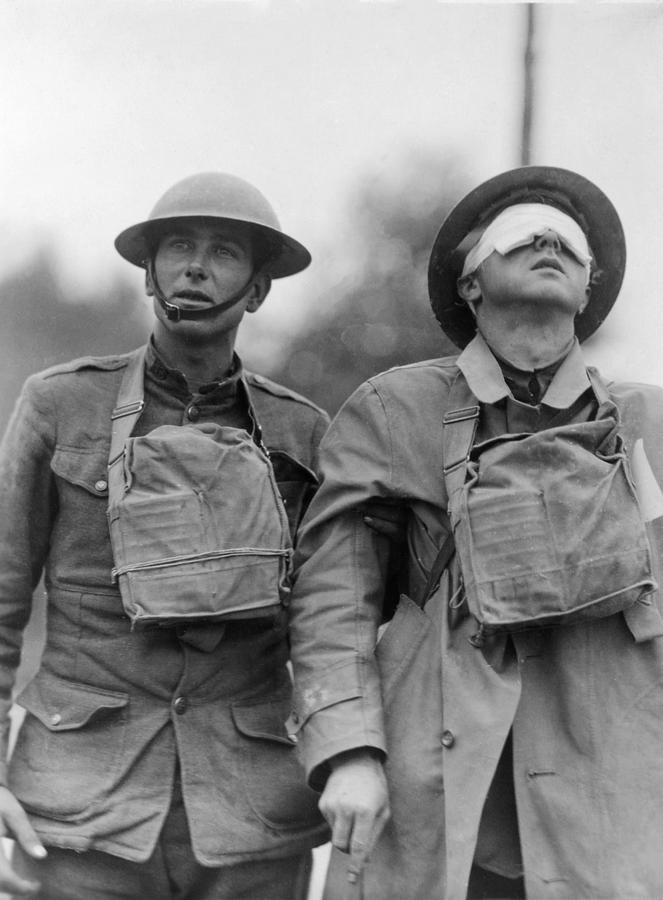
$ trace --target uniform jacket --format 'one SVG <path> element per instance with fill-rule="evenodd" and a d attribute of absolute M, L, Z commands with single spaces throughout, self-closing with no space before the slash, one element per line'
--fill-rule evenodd
<path fill-rule="evenodd" d="M 381 627 L 387 551 L 386 540 L 365 528 L 359 510 L 369 498 L 396 501 L 408 510 L 409 595 L 416 598 L 449 528 L 442 456 L 442 423 L 451 384 L 461 369 L 480 404 L 479 439 L 507 432 L 538 430 L 556 411 L 570 407 L 588 387 L 588 376 L 577 345 L 561 366 L 537 409 L 513 400 L 495 359 L 479 337 L 457 358 L 438 359 L 394 369 L 369 380 L 355 392 L 334 421 L 322 445 L 323 483 L 307 514 L 296 557 L 299 569 L 290 613 L 296 700 L 290 727 L 299 733 L 311 784 L 323 785 L 331 755 L 366 745 L 384 751 L 393 815 L 364 873 L 365 899 L 464 900 L 484 803 L 510 729 L 513 737 L 513 777 L 528 898 L 651 898 L 663 896 L 663 752 L 663 646 L 659 594 L 650 608 L 571 626 L 526 631 L 514 636 L 511 654 L 505 637 L 495 638 L 481 651 L 468 642 L 477 625 L 458 601 L 459 575 L 455 561 L 424 610 L 405 596 L 387 626 Z M 622 431 L 630 455 L 639 438 L 656 480 L 663 485 L 663 390 L 635 384 L 611 384 L 610 392 L 622 414 Z M 648 524 L 657 578 L 660 585 L 663 517 Z"/>
<path fill-rule="evenodd" d="M 283 614 L 267 627 L 264 622 L 232 623 L 210 643 L 204 625 L 133 632 L 111 577 L 112 558 L 106 516 L 110 419 L 128 357 L 84 358 L 33 376 L 26 383 L 0 451 L 0 684 L 5 742 L 8 710 L 23 628 L 30 613 L 32 593 L 44 569 L 47 597 L 47 638 L 40 671 L 17 700 L 27 712 L 10 765 L 8 781 L 45 843 L 81 849 L 92 847 L 135 861 L 150 856 L 168 808 L 178 758 L 195 854 L 201 863 L 211 865 L 288 855 L 322 841 L 326 835 L 317 812 L 315 794 L 305 785 L 294 747 L 282 725 L 292 702 Z M 305 399 L 259 375 L 241 374 L 238 391 L 247 392 L 268 449 L 280 452 L 275 474 L 294 524 L 315 479 L 318 443 L 328 421 L 324 413 Z M 219 418 L 213 394 L 189 396 L 184 381 L 174 393 L 163 388 L 172 377 L 150 347 L 142 428 Z"/>

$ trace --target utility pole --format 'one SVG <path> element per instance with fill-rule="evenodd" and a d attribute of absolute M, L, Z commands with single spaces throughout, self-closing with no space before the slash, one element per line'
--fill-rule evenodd
<path fill-rule="evenodd" d="M 530 2 L 525 5 L 526 25 L 526 35 L 523 62 L 524 83 L 521 143 L 521 165 L 531 165 L 532 136 L 533 128 L 535 94 L 535 68 L 536 58 L 535 49 L 536 27 L 536 16 L 537 4 Z"/>

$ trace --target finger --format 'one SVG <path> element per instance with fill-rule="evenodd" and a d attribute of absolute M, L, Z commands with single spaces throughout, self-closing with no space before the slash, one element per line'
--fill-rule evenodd
<path fill-rule="evenodd" d="M 22 808 L 17 804 L 6 812 L 5 819 L 13 837 L 20 845 L 25 852 L 35 859 L 42 859 L 46 857 L 47 851 L 37 836 Z"/>
<path fill-rule="evenodd" d="M 351 820 L 348 816 L 340 815 L 336 819 L 333 828 L 331 841 L 333 846 L 339 850 L 346 853 L 349 852 L 350 847 L 351 825 Z"/>
<path fill-rule="evenodd" d="M 363 521 L 374 531 L 385 536 L 392 538 L 398 537 L 401 532 L 400 528 L 397 524 L 378 518 L 371 516 L 364 516 Z"/>
<path fill-rule="evenodd" d="M 388 819 L 390 814 L 388 805 L 384 805 L 376 814 L 357 818 L 351 838 L 349 851 L 351 856 L 348 873 L 353 872 L 357 875 L 361 872 L 381 833 Z"/>
<path fill-rule="evenodd" d="M 368 858 L 369 848 L 360 841 L 355 840 L 353 836 L 350 846 L 350 858 L 347 871 L 347 881 L 353 884 L 358 881 Z"/>
<path fill-rule="evenodd" d="M 0 854 L 0 891 L 16 896 L 28 896 L 37 892 L 40 887 L 40 882 L 25 879 L 14 872 L 4 854 Z"/>

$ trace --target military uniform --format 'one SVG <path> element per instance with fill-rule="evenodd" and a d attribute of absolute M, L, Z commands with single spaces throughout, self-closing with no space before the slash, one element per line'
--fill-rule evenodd
<path fill-rule="evenodd" d="M 182 793 L 195 859 L 204 866 L 217 866 L 291 856 L 324 841 L 326 832 L 318 813 L 315 794 L 305 786 L 294 746 L 282 726 L 290 706 L 290 681 L 286 667 L 287 653 L 284 614 L 215 626 L 195 625 L 132 631 L 111 573 L 113 562 L 106 517 L 111 416 L 128 356 L 80 359 L 30 377 L 24 388 L 0 450 L 1 537 L 0 596 L 2 729 L 6 748 L 11 692 L 33 591 L 44 569 L 47 597 L 47 638 L 40 671 L 17 700 L 27 711 L 7 776 L 4 762 L 1 770 L 46 846 L 98 850 L 139 863 L 153 855 L 175 788 Z M 146 353 L 145 408 L 134 433 L 144 435 L 159 425 L 207 422 L 249 429 L 259 421 L 266 446 L 274 453 L 275 474 L 293 529 L 315 485 L 318 443 L 328 423 L 326 415 L 307 400 L 263 377 L 244 372 L 236 356 L 232 375 L 191 392 L 182 374 L 168 368 L 150 344 Z"/>

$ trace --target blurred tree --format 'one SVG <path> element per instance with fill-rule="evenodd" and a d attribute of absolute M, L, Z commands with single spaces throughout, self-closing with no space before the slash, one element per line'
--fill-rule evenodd
<path fill-rule="evenodd" d="M 337 266 L 326 269 L 328 283 L 320 284 L 313 306 L 308 306 L 301 329 L 290 338 L 284 335 L 285 352 L 268 374 L 310 397 L 333 414 L 360 382 L 388 367 L 458 352 L 438 326 L 429 305 L 427 291 L 427 268 L 430 251 L 439 226 L 454 202 L 469 189 L 468 178 L 460 164 L 442 153 L 420 150 L 405 155 L 393 169 L 363 179 L 352 195 L 346 222 L 337 229 L 342 236 L 340 251 L 346 253 Z"/>
<path fill-rule="evenodd" d="M 66 297 L 50 249 L 41 247 L 18 269 L 0 281 L 0 309 L 2 313 L 2 327 L 0 331 L 0 358 L 2 362 L 2 390 L 0 394 L 0 431 L 3 432 L 22 383 L 29 374 L 54 364 L 85 355 L 97 355 L 123 352 L 141 344 L 148 333 L 146 307 L 138 299 L 134 288 L 127 282 L 118 280 L 101 296 L 82 293 L 73 298 Z"/>

